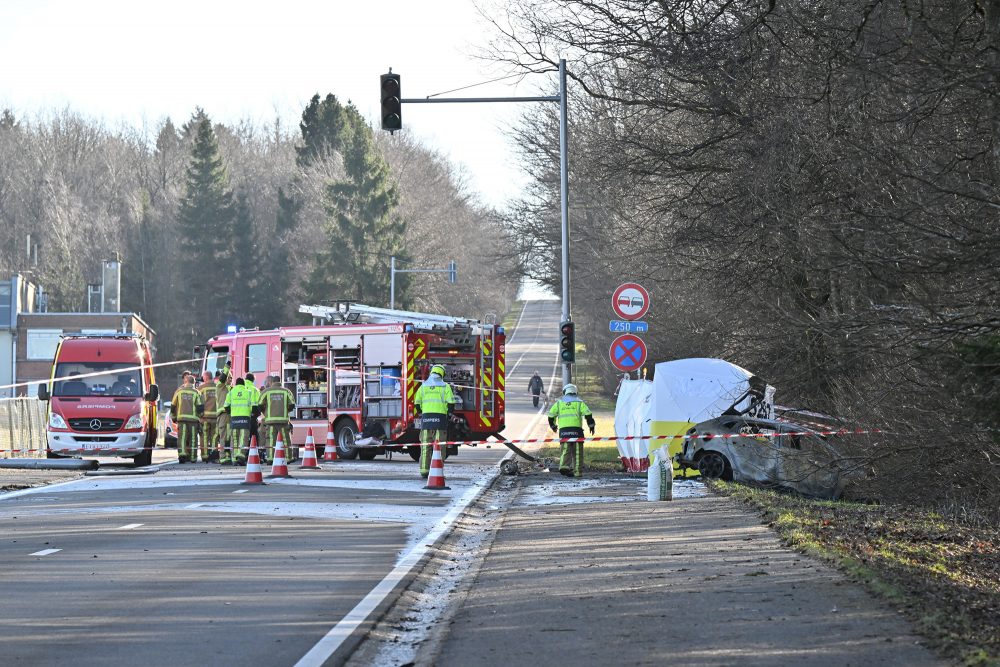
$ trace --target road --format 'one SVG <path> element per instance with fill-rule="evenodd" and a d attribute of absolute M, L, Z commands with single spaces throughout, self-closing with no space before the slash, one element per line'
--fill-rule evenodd
<path fill-rule="evenodd" d="M 144 665 L 317 664 L 344 654 L 360 633 L 366 610 L 380 608 L 436 539 L 494 475 L 506 447 L 464 449 L 445 466 L 449 492 L 426 491 L 410 457 L 368 462 L 344 461 L 325 465 L 322 472 L 299 471 L 290 465 L 294 480 L 273 480 L 265 486 L 242 486 L 243 470 L 203 465 L 166 467 L 153 476 L 92 477 L 0 496 L 0 555 L 6 567 L 0 589 L 0 653 L 5 664 Z M 558 302 L 528 302 L 517 331 L 507 346 L 507 435 L 514 438 L 541 419 L 524 390 L 533 370 L 554 377 L 558 314 Z"/>

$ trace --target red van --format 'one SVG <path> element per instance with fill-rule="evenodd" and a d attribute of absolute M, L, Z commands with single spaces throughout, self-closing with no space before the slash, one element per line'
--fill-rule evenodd
<path fill-rule="evenodd" d="M 136 466 L 150 465 L 157 434 L 156 402 L 159 395 L 153 372 L 151 351 L 148 341 L 139 334 L 67 334 L 61 338 L 55 354 L 50 383 L 39 386 L 39 399 L 48 401 L 47 439 L 49 456 L 116 456 L 133 458 Z"/>

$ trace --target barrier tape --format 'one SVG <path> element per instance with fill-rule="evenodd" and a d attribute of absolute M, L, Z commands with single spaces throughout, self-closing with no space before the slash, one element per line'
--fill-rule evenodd
<path fill-rule="evenodd" d="M 124 371 L 141 370 L 148 368 L 155 368 L 189 363 L 200 361 L 200 358 L 194 358 L 185 360 L 166 362 L 162 362 L 146 365 L 145 364 L 129 367 L 125 367 L 91 373 L 29 381 L 4 385 L 0 385 L 0 390 L 5 389 L 30 386 L 37 384 L 44 384 L 69 380 L 77 380 L 82 378 L 97 377 L 105 375 L 120 374 Z"/>

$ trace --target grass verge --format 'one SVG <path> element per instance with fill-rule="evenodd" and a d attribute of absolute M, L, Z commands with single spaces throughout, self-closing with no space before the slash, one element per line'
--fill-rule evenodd
<path fill-rule="evenodd" d="M 969 527 L 943 519 L 939 514 L 924 510 L 841 501 L 820 501 L 734 483 L 710 482 L 714 491 L 734 498 L 759 510 L 787 544 L 808 554 L 829 561 L 899 608 L 942 656 L 969 667 L 1000 667 L 1000 531 Z"/>
<path fill-rule="evenodd" d="M 517 323 L 526 302 L 522 300 L 518 301 L 515 301 L 508 312 L 504 317 L 501 324 L 507 333 L 508 339 L 514 332 L 514 328 Z"/>

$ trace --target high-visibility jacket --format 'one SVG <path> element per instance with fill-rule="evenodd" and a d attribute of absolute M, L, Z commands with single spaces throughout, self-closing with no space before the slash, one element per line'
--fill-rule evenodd
<path fill-rule="evenodd" d="M 548 416 L 555 419 L 558 428 L 582 428 L 584 417 L 592 415 L 591 411 L 587 405 L 580 399 L 572 396 L 564 396 L 554 403 L 551 408 Z"/>
<path fill-rule="evenodd" d="M 261 391 L 251 382 L 244 380 L 244 385 L 250 390 L 251 394 L 251 398 L 252 406 L 257 407 L 260 402 Z"/>
<path fill-rule="evenodd" d="M 290 411 L 295 406 L 294 395 L 286 388 L 278 386 L 276 387 L 271 387 L 262 392 L 259 404 L 263 413 L 265 424 L 283 424 L 288 422 Z"/>
<path fill-rule="evenodd" d="M 245 385 L 236 385 L 228 391 L 224 408 L 229 407 L 231 417 L 251 417 L 253 407 L 251 387 Z"/>
<path fill-rule="evenodd" d="M 231 386 L 226 383 L 219 382 L 216 387 L 216 399 L 217 413 L 220 418 L 228 419 L 228 415 L 224 411 L 223 407 L 226 403 L 227 396 L 231 388 Z"/>
<path fill-rule="evenodd" d="M 423 414 L 448 414 L 448 405 L 456 403 L 456 399 L 450 385 L 446 383 L 432 385 L 425 382 L 417 389 L 414 400 L 415 405 L 419 406 Z"/>
<path fill-rule="evenodd" d="M 198 391 L 202 398 L 204 409 L 203 416 L 207 419 L 215 419 L 218 414 L 217 392 L 218 390 L 217 384 L 213 381 L 209 381 L 199 386 Z"/>
<path fill-rule="evenodd" d="M 202 406 L 202 398 L 198 391 L 193 388 L 183 386 L 175 392 L 172 398 L 171 404 L 173 419 L 178 422 L 195 422 L 199 421 L 200 413 Z"/>

